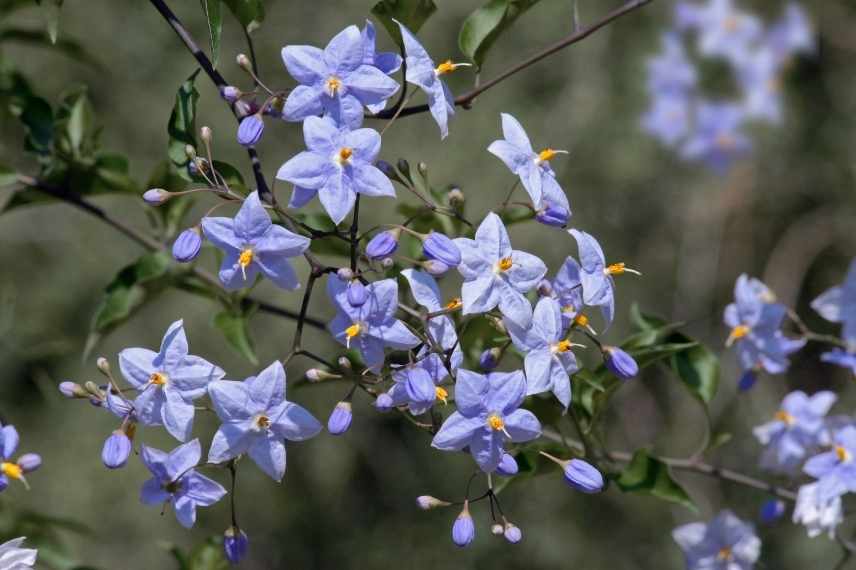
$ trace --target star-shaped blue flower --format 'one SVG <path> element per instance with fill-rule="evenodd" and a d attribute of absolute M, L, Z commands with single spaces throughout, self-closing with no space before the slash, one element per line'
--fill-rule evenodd
<path fill-rule="evenodd" d="M 518 443 L 534 440 L 541 435 L 541 426 L 534 414 L 527 410 L 518 409 L 526 395 L 526 381 L 521 371 L 491 373 L 484 375 L 459 368 L 456 381 L 455 400 L 458 410 L 447 418 L 433 439 L 432 446 L 443 451 L 460 451 L 467 447 L 475 461 L 484 472 L 491 473 L 499 466 L 506 441 Z"/>
<path fill-rule="evenodd" d="M 842 324 L 841 336 L 846 345 L 846 349 L 837 348 L 822 355 L 821 360 L 844 367 L 849 368 L 856 374 L 856 258 L 851 263 L 844 281 L 841 285 L 833 287 L 822 294 L 812 302 L 812 306 L 822 317 L 831 322 Z"/>
<path fill-rule="evenodd" d="M 141 459 L 153 476 L 143 484 L 140 497 L 142 503 L 149 505 L 157 505 L 172 504 L 179 523 L 186 528 L 190 528 L 196 523 L 196 506 L 211 506 L 225 496 L 226 490 L 217 482 L 196 472 L 195 468 L 199 463 L 201 455 L 201 446 L 197 438 L 168 453 L 143 445 L 141 452 Z"/>
<path fill-rule="evenodd" d="M 828 391 L 821 391 L 810 397 L 801 391 L 793 391 L 785 397 L 773 420 L 755 428 L 753 432 L 755 436 L 765 447 L 761 457 L 761 467 L 770 471 L 787 474 L 794 474 L 808 454 L 820 445 L 820 440 L 825 424 L 824 419 L 828 411 L 836 400 L 835 394 Z"/>
<path fill-rule="evenodd" d="M 464 279 L 462 291 L 463 314 L 484 313 L 498 306 L 503 315 L 523 327 L 528 326 L 532 316 L 532 306 L 523 294 L 536 287 L 546 272 L 546 266 L 540 259 L 528 253 L 512 249 L 506 229 L 501 219 L 492 211 L 485 218 L 475 233 L 475 239 L 459 238 L 453 240 L 461 252 L 462 260 L 458 269 Z"/>
<path fill-rule="evenodd" d="M 286 467 L 286 450 L 284 440 L 301 441 L 314 437 L 323 427 L 306 409 L 285 399 L 286 375 L 282 365 L 278 360 L 255 376 L 250 377 L 242 382 L 222 380 L 210 383 L 208 389 L 215 411 L 223 423 L 214 436 L 207 460 L 212 463 L 220 463 L 246 453 L 264 472 L 277 481 L 282 480 Z"/>
<path fill-rule="evenodd" d="M 718 173 L 725 173 L 734 161 L 748 154 L 751 149 L 751 141 L 742 130 L 747 114 L 743 105 L 732 103 L 719 103 L 699 102 L 696 117 L 696 124 L 691 136 L 682 144 L 681 155 L 688 159 L 701 161 Z"/>
<path fill-rule="evenodd" d="M 760 556 L 761 544 L 752 525 L 741 520 L 728 510 L 721 512 L 707 524 L 700 522 L 686 524 L 673 530 L 672 535 L 684 553 L 688 570 L 751 570 Z"/>
<path fill-rule="evenodd" d="M 339 224 L 353 208 L 357 193 L 369 196 L 395 196 L 395 191 L 391 182 L 374 164 L 381 147 L 381 138 L 378 132 L 372 129 L 364 128 L 351 131 L 339 128 L 328 119 L 316 117 L 309 117 L 304 121 L 303 128 L 307 149 L 292 158 L 280 167 L 276 178 L 295 184 L 295 188 L 289 206 L 295 208 L 303 206 L 317 194 L 323 206 L 334 223 Z"/>
<path fill-rule="evenodd" d="M 431 314 L 443 310 L 452 310 L 461 307 L 461 300 L 457 298 L 450 299 L 448 303 L 443 303 L 441 293 L 435 279 L 426 272 L 414 269 L 405 269 L 400 274 L 408 281 L 413 296 L 417 303 L 423 307 Z M 429 319 L 426 326 L 427 332 L 436 344 L 445 350 L 454 349 L 451 359 L 454 369 L 461 363 L 462 356 L 454 323 L 448 315 L 438 315 Z"/>
<path fill-rule="evenodd" d="M 384 346 L 402 350 L 417 346 L 420 342 L 404 323 L 394 317 L 398 307 L 398 285 L 394 279 L 387 279 L 371 283 L 366 288 L 368 295 L 364 303 L 358 306 L 351 305 L 347 298 L 347 285 L 335 276 L 331 275 L 328 280 L 328 293 L 338 313 L 327 327 L 336 340 L 348 347 L 354 346 L 359 350 L 367 367 L 378 370 L 384 363 Z"/>
<path fill-rule="evenodd" d="M 571 212 L 566 195 L 556 180 L 556 176 L 550 165 L 550 160 L 560 153 L 567 153 L 567 151 L 545 148 L 539 152 L 535 152 L 525 131 L 519 122 L 510 114 L 502 113 L 501 118 L 504 140 L 493 141 L 487 150 L 498 157 L 520 180 L 537 210 L 549 205 L 558 206 L 566 210 L 569 216 Z"/>
<path fill-rule="evenodd" d="M 812 457 L 805 464 L 803 469 L 805 473 L 817 479 L 818 489 L 817 488 L 819 502 L 825 502 L 849 492 L 856 492 L 856 437 L 856 427 L 848 425 L 834 433 L 832 450 Z"/>
<path fill-rule="evenodd" d="M 551 391 L 567 410 L 572 398 L 570 377 L 578 368 L 577 361 L 571 349 L 576 345 L 565 338 L 560 305 L 554 298 L 542 297 L 536 305 L 530 325 L 524 328 L 505 318 L 504 323 L 514 344 L 520 352 L 524 354 L 524 367 L 527 384 L 527 395 Z"/>
<path fill-rule="evenodd" d="M 363 122 L 363 105 L 372 106 L 381 104 L 398 90 L 399 84 L 366 59 L 366 41 L 358 27 L 351 25 L 332 38 L 324 50 L 310 46 L 286 46 L 282 51 L 283 60 L 289 72 L 300 84 L 291 91 L 285 103 L 283 114 L 287 120 L 298 121 L 323 114 L 330 116 L 336 124 L 356 128 Z"/>
<path fill-rule="evenodd" d="M 696 22 L 698 33 L 698 50 L 705 56 L 722 56 L 738 64 L 747 53 L 762 36 L 763 26 L 760 20 L 755 16 L 736 8 L 731 0 L 711 0 L 707 5 L 697 8 Z"/>
<path fill-rule="evenodd" d="M 119 365 L 124 378 L 139 392 L 133 403 L 134 415 L 138 421 L 146 425 L 164 425 L 167 431 L 180 441 L 186 441 L 190 435 L 194 416 L 193 401 L 205 395 L 207 386 L 211 381 L 223 379 L 223 370 L 200 357 L 188 354 L 188 344 L 182 321 L 178 320 L 171 325 L 164 336 L 159 352 L 143 348 L 129 348 L 119 352 Z"/>
<path fill-rule="evenodd" d="M 576 317 L 582 310 L 584 306 L 582 284 L 580 276 L 580 267 L 577 261 L 569 256 L 562 265 L 551 283 L 552 297 L 556 299 L 559 304 L 561 311 L 563 329 L 570 327 Z"/>
<path fill-rule="evenodd" d="M 448 135 L 448 120 L 455 112 L 455 103 L 453 95 L 441 77 L 462 66 L 469 66 L 469 64 L 457 63 L 448 60 L 437 66 L 424 48 L 412 33 L 405 26 L 397 22 L 400 28 L 405 50 L 406 81 L 418 87 L 425 92 L 428 98 L 429 111 L 440 128 L 442 139 Z"/>
<path fill-rule="evenodd" d="M 235 290 L 251 286 L 259 272 L 281 288 L 293 291 L 301 286 L 289 259 L 300 255 L 309 248 L 310 240 L 272 223 L 269 215 L 261 203 L 257 192 L 253 192 L 246 198 L 235 218 L 219 217 L 205 217 L 201 223 L 205 235 L 214 245 L 224 251 L 225 255 L 219 273 L 219 278 L 227 290 Z"/>

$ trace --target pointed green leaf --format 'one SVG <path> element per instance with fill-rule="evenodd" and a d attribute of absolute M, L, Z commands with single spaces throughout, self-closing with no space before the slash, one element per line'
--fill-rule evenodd
<path fill-rule="evenodd" d="M 458 41 L 461 51 L 471 59 L 477 67 L 481 68 L 489 50 L 500 35 L 505 31 L 525 12 L 535 5 L 540 0 L 490 0 L 485 5 L 471 13 L 464 22 L 460 30 Z"/>
<path fill-rule="evenodd" d="M 704 403 L 709 404 L 713 399 L 718 388 L 720 367 L 718 358 L 711 350 L 701 344 L 697 344 L 686 350 L 673 355 L 671 362 L 672 368 L 690 392 Z"/>
<path fill-rule="evenodd" d="M 224 0 L 226 5 L 241 24 L 246 29 L 247 33 L 251 33 L 260 27 L 265 17 L 265 12 L 262 0 Z"/>
<path fill-rule="evenodd" d="M 189 160 L 186 155 L 185 147 L 188 145 L 196 147 L 196 130 L 195 126 L 196 108 L 199 94 L 195 86 L 195 80 L 200 70 L 196 69 L 181 86 L 176 95 L 175 104 L 170 117 L 168 125 L 169 142 L 168 147 L 168 154 L 180 175 L 188 179 L 187 166 Z"/>
<path fill-rule="evenodd" d="M 221 0 L 200 0 L 206 19 L 209 33 L 209 37 L 211 49 L 211 56 L 212 66 L 216 69 L 219 57 L 220 43 L 222 28 Z"/>
<path fill-rule="evenodd" d="M 664 500 L 680 504 L 697 513 L 697 508 L 689 496 L 679 484 L 673 480 L 667 465 L 661 461 L 649 455 L 646 450 L 640 449 L 634 455 L 629 465 L 624 469 L 616 480 L 617 484 L 622 491 L 651 495 Z"/>
<path fill-rule="evenodd" d="M 376 17 L 399 47 L 403 47 L 403 42 L 400 31 L 394 20 L 399 21 L 412 32 L 416 34 L 426 21 L 437 9 L 433 0 L 380 0 L 370 11 Z"/>

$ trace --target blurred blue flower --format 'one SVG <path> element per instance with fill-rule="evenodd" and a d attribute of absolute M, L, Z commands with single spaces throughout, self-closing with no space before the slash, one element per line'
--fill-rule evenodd
<path fill-rule="evenodd" d="M 688 159 L 702 161 L 712 169 L 720 173 L 727 171 L 734 161 L 748 154 L 751 149 L 751 142 L 742 130 L 746 117 L 746 111 L 742 105 L 731 103 L 715 103 L 700 101 L 697 105 L 694 129 L 682 146 L 681 155 Z"/>
<path fill-rule="evenodd" d="M 724 510 L 708 523 L 699 522 L 686 524 L 673 530 L 672 535 L 684 553 L 688 570 L 750 570 L 759 558 L 761 547 L 761 541 L 756 535 L 752 525 L 741 520 L 728 510 Z"/>
<path fill-rule="evenodd" d="M 818 487 L 818 500 L 823 503 L 849 492 L 856 492 L 856 437 L 856 427 L 847 426 L 832 434 L 832 450 L 811 457 L 805 464 L 803 469 L 805 473 L 817 479 Z"/>
<path fill-rule="evenodd" d="M 821 499 L 819 482 L 801 485 L 798 492 L 793 514 L 793 522 L 805 526 L 809 537 L 814 537 L 824 532 L 828 533 L 830 539 L 834 538 L 836 529 L 844 519 L 841 496 Z"/>
<path fill-rule="evenodd" d="M 816 298 L 811 305 L 822 317 L 831 322 L 842 324 L 841 336 L 845 344 L 846 349 L 836 348 L 821 355 L 821 360 L 851 369 L 856 376 L 856 258 L 850 264 L 846 277 L 842 284 L 831 288 Z"/>
<path fill-rule="evenodd" d="M 580 277 L 580 267 L 576 260 L 569 255 L 560 267 L 555 277 L 550 284 L 550 294 L 560 304 L 562 319 L 562 327 L 566 329 L 570 327 L 577 315 L 582 311 L 584 304 L 582 283 Z"/>

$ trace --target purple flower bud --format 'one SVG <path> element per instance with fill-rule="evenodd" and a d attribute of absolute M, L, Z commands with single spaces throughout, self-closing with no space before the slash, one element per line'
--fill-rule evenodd
<path fill-rule="evenodd" d="M 391 396 L 387 393 L 383 393 L 379 395 L 375 401 L 375 406 L 378 411 L 385 412 L 390 411 L 393 407 L 393 401 Z"/>
<path fill-rule="evenodd" d="M 338 269 L 336 273 L 340 280 L 345 281 L 349 281 L 355 278 L 354 273 L 349 267 L 343 267 Z"/>
<path fill-rule="evenodd" d="M 261 138 L 264 130 L 264 123 L 261 117 L 257 113 L 246 117 L 242 120 L 239 126 L 237 136 L 237 140 L 242 146 L 249 147 L 255 146 Z"/>
<path fill-rule="evenodd" d="M 254 114 L 258 111 L 257 104 L 253 101 L 249 101 L 245 99 L 240 99 L 234 103 L 234 109 L 237 116 L 241 118 Z"/>
<path fill-rule="evenodd" d="M 760 513 L 760 519 L 762 523 L 767 524 L 773 523 L 783 516 L 787 510 L 784 501 L 777 499 L 768 499 L 762 506 Z"/>
<path fill-rule="evenodd" d="M 638 365 L 634 359 L 626 352 L 618 347 L 610 346 L 603 346 L 603 354 L 607 369 L 620 379 L 626 380 L 635 377 L 639 371 Z"/>
<path fill-rule="evenodd" d="M 575 489 L 584 493 L 591 494 L 598 493 L 603 489 L 604 481 L 602 474 L 594 466 L 583 460 L 579 459 L 572 459 L 564 466 L 564 475 L 566 483 Z"/>
<path fill-rule="evenodd" d="M 444 274 L 451 268 L 443 262 L 439 260 L 429 259 L 422 264 L 422 265 L 430 275 L 438 276 Z"/>
<path fill-rule="evenodd" d="M 557 227 L 562 227 L 566 226 L 570 216 L 570 212 L 561 206 L 549 204 L 544 208 L 541 209 L 536 213 L 535 220 L 545 225 Z"/>
<path fill-rule="evenodd" d="M 36 470 L 42 465 L 42 459 L 40 455 L 33 453 L 28 453 L 19 457 L 17 464 L 25 474 Z"/>
<path fill-rule="evenodd" d="M 226 557 L 231 564 L 237 564 L 244 558 L 248 551 L 249 541 L 247 536 L 239 527 L 231 526 L 224 533 L 224 540 L 223 544 Z"/>
<path fill-rule="evenodd" d="M 455 521 L 452 528 L 452 539 L 455 544 L 460 547 L 466 547 L 472 542 L 475 536 L 475 527 L 472 518 L 469 513 L 467 500 L 465 501 L 463 510 L 458 516 Z"/>
<path fill-rule="evenodd" d="M 171 193 L 163 189 L 158 188 L 154 188 L 146 191 L 143 195 L 143 200 L 147 203 L 151 205 L 159 205 L 167 201 L 171 197 Z"/>
<path fill-rule="evenodd" d="M 501 352 L 498 346 L 490 349 L 483 351 L 479 359 L 479 365 L 483 370 L 488 371 L 494 369 L 497 365 L 501 356 Z"/>
<path fill-rule="evenodd" d="M 388 230 L 377 234 L 369 241 L 366 247 L 366 255 L 373 260 L 386 258 L 392 255 L 398 249 L 398 232 L 392 230 Z"/>
<path fill-rule="evenodd" d="M 234 103 L 238 100 L 241 95 L 241 91 L 237 88 L 231 85 L 227 85 L 220 88 L 220 94 L 223 99 L 230 103 Z"/>
<path fill-rule="evenodd" d="M 386 176 L 392 180 L 397 181 L 403 183 L 397 173 L 395 169 L 391 164 L 386 161 L 382 160 L 378 160 L 375 166 Z"/>
<path fill-rule="evenodd" d="M 436 497 L 425 495 L 416 498 L 417 506 L 422 510 L 428 510 L 440 507 L 450 506 L 451 503 L 437 499 Z"/>
<path fill-rule="evenodd" d="M 744 392 L 750 390 L 755 384 L 757 380 L 757 372 L 753 369 L 749 369 L 744 372 L 741 376 L 738 382 L 738 387 L 739 391 Z"/>
<path fill-rule="evenodd" d="M 350 305 L 354 307 L 360 307 L 367 301 L 369 294 L 367 289 L 360 280 L 354 279 L 348 284 L 347 293 L 347 299 Z"/>
<path fill-rule="evenodd" d="M 512 523 L 506 523 L 504 530 L 504 536 L 506 540 L 510 543 L 515 544 L 521 541 L 523 536 L 521 529 Z"/>
<path fill-rule="evenodd" d="M 461 263 L 461 254 L 459 249 L 449 237 L 442 233 L 431 231 L 423 242 L 423 253 L 429 259 L 440 261 L 451 268 L 456 267 Z"/>
<path fill-rule="evenodd" d="M 518 463 L 512 455 L 508 453 L 503 453 L 499 464 L 496 471 L 499 475 L 508 476 L 512 476 L 517 474 L 519 469 Z"/>
<path fill-rule="evenodd" d="M 339 401 L 329 417 L 327 426 L 330 433 L 334 435 L 340 435 L 346 432 L 350 427 L 352 419 L 352 407 L 350 402 L 346 401 Z"/>
<path fill-rule="evenodd" d="M 202 238 L 198 227 L 194 227 L 182 231 L 176 239 L 172 248 L 172 254 L 175 260 L 182 263 L 190 262 L 198 256 L 202 246 Z"/>
<path fill-rule="evenodd" d="M 102 461 L 107 468 L 111 469 L 115 469 L 123 467 L 127 461 L 132 449 L 132 442 L 122 430 L 115 430 L 105 441 L 102 451 Z"/>
<path fill-rule="evenodd" d="M 539 295 L 544 297 L 548 297 L 552 296 L 553 292 L 553 287 L 551 282 L 547 279 L 542 279 L 539 283 L 537 287 L 537 291 Z"/>
<path fill-rule="evenodd" d="M 88 393 L 77 383 L 69 381 L 65 381 L 60 383 L 58 388 L 62 395 L 68 398 L 81 398 L 88 397 Z"/>

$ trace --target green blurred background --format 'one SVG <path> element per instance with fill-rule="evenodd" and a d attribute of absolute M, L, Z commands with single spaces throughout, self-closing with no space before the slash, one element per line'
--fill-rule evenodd
<path fill-rule="evenodd" d="M 853 145 L 856 110 L 856 9 L 850 1 L 801 2 L 818 25 L 819 49 L 815 57 L 796 60 L 786 76 L 784 124 L 754 131 L 755 153 L 722 177 L 683 162 L 638 129 L 645 106 L 645 60 L 659 50 L 659 34 L 670 25 L 672 2 L 655 2 L 489 91 L 455 116 L 444 144 L 428 114 L 401 119 L 384 137 L 382 158 L 425 161 L 436 184 L 457 184 L 466 192 L 468 217 L 477 220 L 498 203 L 513 180 L 503 165 L 484 150 L 500 134 L 499 112 L 511 112 L 526 126 L 534 145 L 568 149 L 572 154 L 552 161 L 574 209 L 571 225 L 596 234 L 610 258 L 642 270 L 644 278 L 620 278 L 617 321 L 606 337 L 615 343 L 630 331 L 627 314 L 633 299 L 646 311 L 689 323 L 687 330 L 719 351 L 725 335 L 720 316 L 742 271 L 762 278 L 816 330 L 835 332 L 811 313 L 807 302 L 841 278 L 856 247 Z M 358 395 L 352 430 L 340 438 L 326 434 L 288 448 L 289 468 L 281 486 L 247 463 L 241 466 L 238 491 L 240 521 L 253 542 L 245 568 L 582 568 L 593 570 L 682 568 L 682 556 L 669 535 L 674 526 L 731 508 L 741 517 L 754 520 L 766 495 L 696 475 L 676 474 L 699 506 L 700 514 L 653 498 L 623 494 L 614 488 L 597 497 L 569 491 L 557 469 L 503 492 L 503 507 L 526 536 L 516 547 L 490 536 L 485 504 L 474 507 L 479 536 L 470 549 L 458 550 L 448 538 L 455 510 L 417 511 L 413 498 L 420 494 L 459 497 L 472 467 L 470 458 L 431 450 L 426 436 L 395 415 L 379 415 Z M 44 468 L 31 477 L 31 493 L 16 484 L 1 495 L 0 514 L 33 511 L 84 523 L 89 534 L 61 533 L 70 559 L 99 568 L 172 568 L 168 542 L 188 548 L 229 525 L 227 502 L 200 511 L 197 527 L 187 532 L 172 517 L 138 504 L 138 489 L 148 475 L 137 459 L 115 473 L 102 467 L 99 449 L 116 422 L 84 402 L 65 402 L 54 388 L 60 380 L 99 380 L 93 361 L 129 346 L 156 347 L 170 322 L 184 317 L 193 352 L 221 364 L 235 380 L 257 370 L 234 352 L 210 323 L 218 306 L 184 292 L 168 291 L 101 342 L 87 361 L 80 361 L 92 315 L 111 277 L 143 250 L 95 219 L 62 204 L 16 209 L 0 217 L 0 409 L 22 434 L 21 450 L 42 453 Z M 40 94 L 51 102 L 72 85 L 88 85 L 105 148 L 129 155 L 133 175 L 142 184 L 166 152 L 166 126 L 177 88 L 194 69 L 194 61 L 148 2 L 66 2 L 61 13 L 60 36 L 77 39 L 102 65 L 100 69 L 45 48 L 3 41 L 1 57 L 27 75 Z M 762 377 L 754 391 L 737 395 L 734 354 L 724 354 L 720 389 L 711 410 L 715 431 L 735 434 L 710 460 L 755 475 L 759 450 L 750 429 L 773 415 L 782 396 L 792 389 L 842 391 L 837 413 L 852 410 L 853 382 L 843 370 L 818 363 L 819 346 L 808 345 L 783 377 Z M 606 419 L 609 448 L 629 451 L 651 443 L 656 453 L 688 456 L 704 437 L 704 411 L 666 370 L 654 367 L 619 392 Z M 283 44 L 321 45 L 349 23 L 363 24 L 373 1 L 269 1 L 267 19 L 254 36 L 262 78 L 273 87 L 292 86 L 278 55 Z M 571 0 L 545 0 L 521 18 L 491 51 L 482 73 L 485 78 L 573 30 Z M 831 568 L 841 549 L 823 536 L 813 540 L 787 522 L 761 530 L 764 569 Z M 235 121 L 206 78 L 199 77 L 199 120 L 215 131 L 215 153 L 251 177 L 245 153 L 234 143 Z M 457 29 L 479 0 L 438 0 L 439 9 L 419 34 L 435 59 L 458 58 Z M 541 255 L 554 272 L 565 256 L 577 252 L 570 236 L 532 224 L 512 228 L 514 247 Z M 268 178 L 304 144 L 298 126 L 270 120 L 259 151 Z M 291 347 L 294 323 L 259 313 L 251 325 L 262 364 L 282 357 Z M 335 384 L 289 387 L 290 396 L 324 420 L 347 387 Z M 250 86 L 233 57 L 245 49 L 239 24 L 226 17 L 220 70 L 239 86 Z M 0 157 L 21 171 L 36 173 L 35 164 L 21 153 L 22 132 L 16 120 L 0 123 Z M 147 228 L 145 207 L 137 197 L 105 196 L 96 203 L 138 228 Z M 170 2 L 200 44 L 207 47 L 203 14 L 197 1 Z M 590 23 L 621 3 L 616 0 L 578 0 L 581 23 Z M 376 199 L 364 211 L 364 227 L 393 219 L 395 201 Z M 42 15 L 36 7 L 15 12 L 0 27 L 43 29 Z M 263 283 L 256 293 L 282 306 L 298 307 L 301 294 L 283 292 Z M 335 347 L 323 334 L 309 328 L 303 345 L 328 354 Z M 175 445 L 161 430 L 141 430 L 142 441 L 164 449 Z M 740 4 L 766 14 L 778 14 L 782 1 L 745 1 Z M 314 297 L 310 313 L 327 320 L 333 313 L 323 293 Z M 207 442 L 217 423 L 199 413 L 194 431 Z M 450 78 L 457 94 L 471 87 L 473 75 L 465 71 Z M 310 362 L 297 359 L 288 370 L 289 385 L 301 378 Z M 206 252 L 198 262 L 214 270 L 214 256 Z M 283 201 L 291 190 L 280 184 L 276 191 Z M 380 28 L 380 45 L 393 46 Z M 399 187 L 399 200 L 414 199 Z"/>

